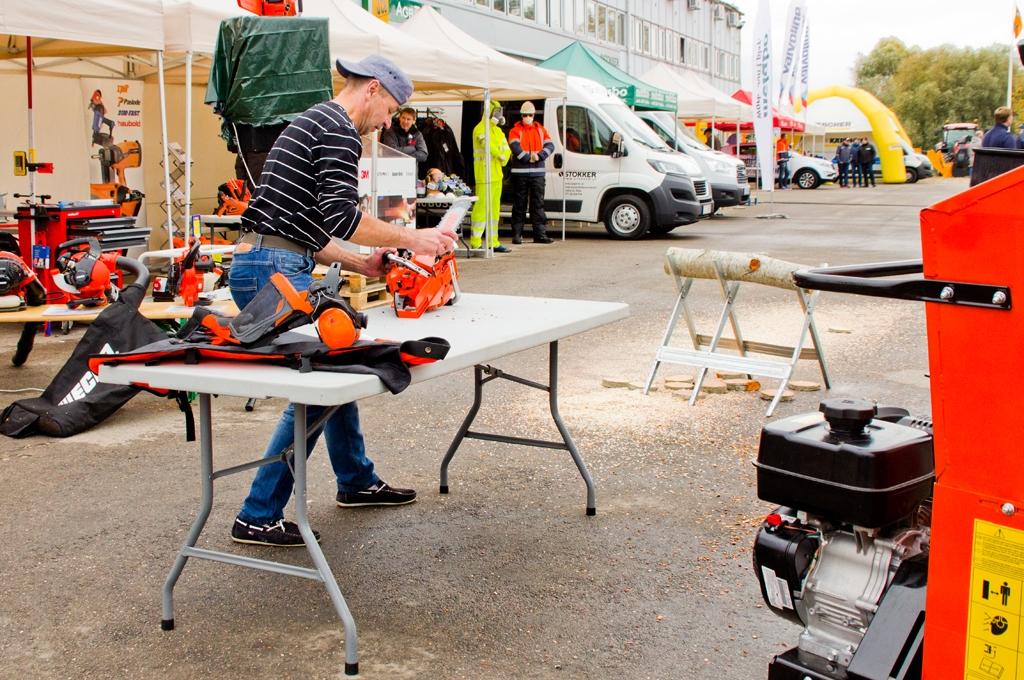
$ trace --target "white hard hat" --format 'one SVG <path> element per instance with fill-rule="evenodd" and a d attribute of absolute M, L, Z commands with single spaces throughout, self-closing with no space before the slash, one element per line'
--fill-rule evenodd
<path fill-rule="evenodd" d="M 535 114 L 535 107 L 531 101 L 525 101 L 520 110 L 521 115 L 530 115 Z"/>

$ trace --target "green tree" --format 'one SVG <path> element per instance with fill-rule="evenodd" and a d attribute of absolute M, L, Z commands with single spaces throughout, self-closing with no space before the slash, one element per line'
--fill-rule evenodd
<path fill-rule="evenodd" d="M 960 48 L 948 45 L 927 49 L 907 48 L 897 38 L 886 38 L 881 40 L 869 54 L 858 56 L 855 68 L 856 85 L 872 93 L 896 113 L 915 145 L 928 148 L 940 141 L 942 125 L 948 122 L 978 122 L 983 128 L 991 125 L 993 110 L 1005 103 L 1008 46 L 998 45 L 982 48 Z M 1024 71 L 1018 62 L 1015 69 L 1014 108 L 1019 111 L 1024 101 Z"/>

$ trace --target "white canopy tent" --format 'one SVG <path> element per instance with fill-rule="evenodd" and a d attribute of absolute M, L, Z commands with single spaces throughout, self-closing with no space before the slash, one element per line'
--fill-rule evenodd
<path fill-rule="evenodd" d="M 0 33 L 8 48 L 0 59 L 20 61 L 24 59 L 27 78 L 28 149 L 35 149 L 32 92 L 32 73 L 35 60 L 49 57 L 48 66 L 55 67 L 90 62 L 109 76 L 109 68 L 94 61 L 98 58 L 150 51 L 160 53 L 164 43 L 162 0 L 93 0 L 86 10 L 77 0 L 0 0 Z M 29 173 L 31 201 L 35 198 L 34 173 Z"/>
<path fill-rule="evenodd" d="M 430 6 L 424 6 L 410 19 L 402 25 L 401 31 L 409 36 L 441 46 L 454 63 L 465 63 L 477 59 L 484 60 L 485 89 L 470 91 L 464 89 L 446 90 L 439 89 L 417 94 L 414 98 L 419 101 L 462 99 L 483 99 L 484 112 L 488 110 L 492 99 L 516 100 L 533 98 L 566 97 L 568 76 L 563 72 L 539 68 L 504 54 L 481 42 L 446 19 Z M 484 248 L 486 254 L 490 256 L 492 227 L 489 214 L 485 225 Z M 490 127 L 486 125 L 484 143 L 487 166 L 490 162 Z M 485 182 L 485 195 L 477 199 L 490 202 L 491 182 Z M 565 211 L 563 205 L 562 238 L 565 238 Z"/>
<path fill-rule="evenodd" d="M 432 45 L 406 35 L 347 0 L 304 0 L 302 16 L 306 18 L 328 18 L 331 57 L 356 60 L 372 54 L 380 54 L 392 60 L 408 74 L 418 89 L 444 89 L 481 87 L 484 63 L 481 59 L 469 60 L 457 69 L 452 69 L 450 55 Z M 184 81 L 186 85 L 186 142 L 185 215 L 189 213 L 191 204 L 190 181 L 191 151 L 191 90 L 194 56 L 198 54 L 208 58 L 215 50 L 220 23 L 224 19 L 245 14 L 234 0 L 165 0 L 165 43 L 167 52 L 184 53 Z M 198 72 L 201 79 L 205 79 L 208 70 L 205 66 Z"/>
<path fill-rule="evenodd" d="M 752 108 L 748 105 L 738 101 L 691 72 L 680 72 L 664 64 L 659 64 L 644 74 L 641 79 L 657 87 L 676 93 L 678 104 L 677 117 L 685 119 L 695 119 L 714 118 L 744 122 L 753 119 Z"/>

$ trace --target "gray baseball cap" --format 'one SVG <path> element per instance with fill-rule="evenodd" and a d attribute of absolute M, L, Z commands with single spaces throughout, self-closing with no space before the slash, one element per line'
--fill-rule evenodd
<path fill-rule="evenodd" d="M 347 61 L 340 59 L 336 59 L 336 67 L 340 75 L 346 77 L 353 76 L 371 78 L 378 80 L 386 91 L 393 96 L 399 105 L 403 104 L 411 97 L 414 88 L 409 78 L 400 68 L 387 58 L 377 55 L 371 55 L 357 62 Z"/>

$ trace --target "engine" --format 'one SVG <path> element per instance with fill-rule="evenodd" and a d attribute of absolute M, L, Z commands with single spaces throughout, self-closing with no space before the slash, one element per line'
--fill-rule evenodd
<path fill-rule="evenodd" d="M 934 464 L 930 421 L 911 417 L 902 409 L 882 408 L 863 400 L 831 399 L 821 403 L 820 413 L 803 414 L 771 423 L 763 428 L 756 464 L 758 497 L 781 505 L 764 520 L 755 540 L 753 562 L 764 600 L 773 612 L 803 626 L 797 646 L 774 658 L 769 666 L 769 680 L 878 680 L 919 678 Z"/>

